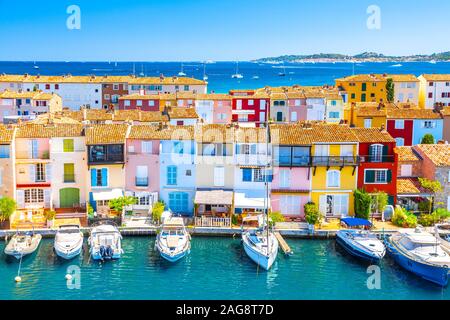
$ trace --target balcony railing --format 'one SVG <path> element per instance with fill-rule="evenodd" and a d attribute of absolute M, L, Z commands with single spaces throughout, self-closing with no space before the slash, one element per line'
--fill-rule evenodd
<path fill-rule="evenodd" d="M 385 162 L 392 163 L 395 161 L 395 157 L 392 155 L 381 156 L 367 155 L 363 155 L 359 156 L 360 160 L 361 163 L 381 163 Z"/>
<path fill-rule="evenodd" d="M 148 185 L 148 178 L 146 177 L 136 177 L 135 180 L 135 185 L 138 187 L 147 187 Z"/>
<path fill-rule="evenodd" d="M 64 174 L 64 183 L 71 183 L 75 182 L 75 175 L 73 174 Z"/>
<path fill-rule="evenodd" d="M 312 165 L 315 166 L 328 166 L 326 167 L 334 166 L 338 167 L 349 166 L 354 166 L 359 164 L 359 157 L 355 156 L 313 156 L 312 159 Z"/>
<path fill-rule="evenodd" d="M 201 216 L 203 217 L 195 217 L 195 226 L 200 227 L 231 227 L 231 218 L 223 218 L 209 217 L 205 217 Z"/>

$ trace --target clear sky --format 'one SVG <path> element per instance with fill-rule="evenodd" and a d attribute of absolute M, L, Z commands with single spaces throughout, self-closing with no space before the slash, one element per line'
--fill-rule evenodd
<path fill-rule="evenodd" d="M 116 61 L 243 60 L 287 54 L 334 53 L 356 54 L 366 51 L 373 51 L 386 54 L 401 55 L 450 51 L 450 25 L 449 21 L 450 1 L 444 0 L 244 0 L 84 0 L 27 1 L 0 0 L 0 60 L 25 60 Z M 81 30 L 70 30 L 66 27 L 67 9 L 71 5 L 79 5 L 81 12 Z M 381 18 L 381 27 L 378 31 L 367 28 L 367 8 L 374 4 L 380 8 Z"/>

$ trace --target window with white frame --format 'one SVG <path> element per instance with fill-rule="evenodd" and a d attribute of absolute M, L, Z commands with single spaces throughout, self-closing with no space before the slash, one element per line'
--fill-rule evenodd
<path fill-rule="evenodd" d="M 254 100 L 253 99 L 249 99 L 248 101 L 248 105 L 251 106 L 255 105 L 254 104 Z"/>
<path fill-rule="evenodd" d="M 290 186 L 290 175 L 291 177 L 290 170 L 288 169 L 283 169 L 279 171 L 280 183 L 279 181 L 280 187 L 281 188 L 289 188 Z"/>
<path fill-rule="evenodd" d="M 379 144 L 374 144 L 370 146 L 370 156 L 371 162 L 382 162 L 383 156 L 383 145 Z"/>
<path fill-rule="evenodd" d="M 291 120 L 292 122 L 296 122 L 298 118 L 297 117 L 297 112 L 291 112 Z"/>
<path fill-rule="evenodd" d="M 299 215 L 301 211 L 301 199 L 299 196 L 291 195 L 281 195 L 280 198 L 280 210 L 282 214 L 289 215 Z"/>
<path fill-rule="evenodd" d="M 153 100 L 149 100 L 148 103 L 149 106 L 154 106 L 155 105 L 155 101 Z"/>
<path fill-rule="evenodd" d="M 396 144 L 396 146 L 404 146 L 404 138 L 395 138 Z"/>
<path fill-rule="evenodd" d="M 261 168 L 257 168 L 253 170 L 254 176 L 254 177 L 253 181 L 256 182 L 264 182 L 264 177 L 263 170 Z"/>
<path fill-rule="evenodd" d="M 375 173 L 375 183 L 386 183 L 387 181 L 387 171 L 385 170 L 376 170 Z"/>
<path fill-rule="evenodd" d="M 435 127 L 435 123 L 436 122 L 432 121 L 426 120 L 428 121 L 423 121 L 422 125 L 424 129 L 425 128 L 433 128 Z"/>
<path fill-rule="evenodd" d="M 44 201 L 44 193 L 43 189 L 26 189 L 24 192 L 25 203 L 43 203 Z"/>
<path fill-rule="evenodd" d="M 129 107 L 131 104 L 130 100 L 125 100 L 124 102 L 124 106 Z"/>
<path fill-rule="evenodd" d="M 35 182 L 44 182 L 45 180 L 45 167 L 43 163 L 40 163 L 36 164 L 36 171 Z"/>
<path fill-rule="evenodd" d="M 402 164 L 401 166 L 401 170 L 400 175 L 403 177 L 411 177 L 412 175 L 412 164 Z M 450 179 L 450 176 L 449 177 Z"/>
<path fill-rule="evenodd" d="M 404 129 L 404 120 L 395 120 L 395 129 Z"/>
<path fill-rule="evenodd" d="M 142 107 L 142 100 L 137 100 L 136 102 L 136 106 L 141 107 Z"/>
<path fill-rule="evenodd" d="M 340 171 L 336 170 L 331 170 L 327 172 L 327 187 L 330 188 L 338 188 L 340 185 Z"/>
<path fill-rule="evenodd" d="M 260 110 L 265 110 L 266 108 L 266 101 L 264 100 L 260 100 Z"/>
<path fill-rule="evenodd" d="M 237 100 L 236 103 L 236 107 L 238 110 L 242 109 L 242 100 Z"/>
<path fill-rule="evenodd" d="M 296 99 L 295 102 L 295 106 L 298 106 L 296 107 L 301 106 L 301 100 L 300 99 Z"/>
<path fill-rule="evenodd" d="M 225 171 L 224 167 L 215 167 L 214 170 L 214 186 L 219 187 L 221 187 L 225 185 L 225 181 L 224 174 L 225 176 Z"/>
<path fill-rule="evenodd" d="M 372 119 L 368 118 L 366 119 L 364 119 L 364 127 L 367 128 L 371 128 L 372 126 Z"/>
<path fill-rule="evenodd" d="M 152 141 L 142 141 L 141 147 L 142 151 L 142 153 L 147 154 L 151 154 L 152 152 Z"/>

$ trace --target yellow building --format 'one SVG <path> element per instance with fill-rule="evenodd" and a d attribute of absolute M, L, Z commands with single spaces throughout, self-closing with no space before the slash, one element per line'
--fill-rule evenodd
<path fill-rule="evenodd" d="M 374 102 L 387 101 L 386 89 L 386 85 L 387 79 L 385 75 L 375 74 L 363 74 L 361 75 L 355 75 L 342 78 L 335 80 L 336 86 L 342 92 L 346 92 L 348 97 L 348 103 L 357 102 Z"/>
<path fill-rule="evenodd" d="M 358 144 L 357 139 L 348 125 L 329 124 L 327 125 L 313 125 L 311 130 L 312 148 L 312 162 L 311 174 L 312 178 L 311 193 L 311 201 L 316 203 L 321 213 L 327 218 L 350 216 L 354 216 L 353 193 L 357 186 L 357 171 L 358 159 L 357 154 Z"/>

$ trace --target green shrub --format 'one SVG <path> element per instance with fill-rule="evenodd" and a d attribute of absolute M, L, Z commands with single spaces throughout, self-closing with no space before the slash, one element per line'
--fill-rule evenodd
<path fill-rule="evenodd" d="M 320 217 L 320 213 L 315 203 L 313 202 L 309 202 L 304 205 L 305 219 L 309 225 L 314 225 L 319 221 Z"/>
<path fill-rule="evenodd" d="M 161 218 L 165 208 L 165 204 L 163 202 L 159 201 L 153 205 L 152 212 L 152 217 L 154 221 L 158 221 L 159 222 Z"/>
<path fill-rule="evenodd" d="M 433 226 L 436 222 L 435 219 L 435 215 L 433 214 L 421 214 L 418 219 L 418 224 L 419 224 L 425 227 Z"/>
<path fill-rule="evenodd" d="M 435 142 L 434 136 L 433 135 L 428 133 L 424 135 L 421 141 L 421 144 L 434 144 Z"/>
<path fill-rule="evenodd" d="M 407 228 L 413 228 L 417 226 L 417 217 L 413 214 L 405 209 L 398 206 L 394 209 L 394 213 L 392 219 L 392 223 L 397 226 Z"/>
<path fill-rule="evenodd" d="M 354 198 L 355 216 L 358 218 L 369 219 L 371 206 L 372 202 L 372 196 L 366 192 L 362 189 L 358 189 L 354 191 Z"/>
<path fill-rule="evenodd" d="M 430 213 L 431 205 L 431 201 L 427 200 L 425 200 L 418 203 L 418 209 L 421 213 L 422 212 Z"/>
<path fill-rule="evenodd" d="M 433 215 L 435 215 L 437 219 L 437 222 L 440 222 L 450 218 L 450 211 L 445 209 L 446 208 L 437 208 L 433 213 Z"/>
<path fill-rule="evenodd" d="M 273 211 L 275 212 L 270 212 L 270 216 L 269 214 L 271 221 L 271 226 L 278 222 L 284 222 L 285 220 L 284 216 L 278 211 Z"/>
<path fill-rule="evenodd" d="M 236 214 L 232 214 L 232 225 L 238 225 L 238 215 Z"/>
<path fill-rule="evenodd" d="M 123 196 L 109 201 L 109 205 L 110 209 L 114 210 L 120 213 L 122 213 L 124 207 L 135 204 L 136 202 L 136 198 L 131 196 Z"/>
<path fill-rule="evenodd" d="M 4 197 L 0 199 L 0 222 L 3 222 L 9 219 L 16 209 L 16 203 L 12 198 Z"/>

